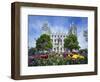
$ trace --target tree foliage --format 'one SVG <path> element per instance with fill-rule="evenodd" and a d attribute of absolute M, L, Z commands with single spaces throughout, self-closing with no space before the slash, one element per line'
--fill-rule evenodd
<path fill-rule="evenodd" d="M 28 54 L 30 55 L 34 55 L 36 51 L 36 48 L 31 48 L 29 49 L 28 50 Z"/>
<path fill-rule="evenodd" d="M 79 43 L 77 39 L 77 36 L 72 34 L 68 35 L 64 40 L 64 47 L 67 48 L 72 51 L 72 49 L 79 49 L 80 48 Z"/>
<path fill-rule="evenodd" d="M 52 43 L 49 35 L 45 34 L 41 35 L 36 41 L 36 48 L 39 50 L 43 50 L 41 51 L 45 50 L 48 50 L 52 48 Z"/>

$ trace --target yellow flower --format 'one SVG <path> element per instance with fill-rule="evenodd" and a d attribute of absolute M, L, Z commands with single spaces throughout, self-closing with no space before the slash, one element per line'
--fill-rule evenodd
<path fill-rule="evenodd" d="M 85 57 L 79 54 L 73 54 L 73 55 L 72 57 L 69 53 L 68 56 L 69 57 L 73 59 L 79 59 L 77 58 L 82 59 L 86 58 Z"/>
<path fill-rule="evenodd" d="M 79 56 L 80 59 L 84 59 L 86 57 L 82 56 Z"/>
<path fill-rule="evenodd" d="M 71 57 L 74 59 L 80 58 L 79 57 L 79 55 L 77 54 L 75 54 Z"/>

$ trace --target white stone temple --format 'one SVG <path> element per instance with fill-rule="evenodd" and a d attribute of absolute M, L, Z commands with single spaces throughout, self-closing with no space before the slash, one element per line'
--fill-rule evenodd
<path fill-rule="evenodd" d="M 67 35 L 71 33 L 77 35 L 77 29 L 75 25 L 73 23 L 70 25 L 68 33 L 64 33 L 60 32 L 52 33 L 49 26 L 47 22 L 45 22 L 42 27 L 42 34 L 46 34 L 50 35 L 51 40 L 53 45 L 52 51 L 59 53 L 61 53 L 65 51 L 64 46 L 64 40 L 67 36 Z"/>
<path fill-rule="evenodd" d="M 52 41 L 53 46 L 52 51 L 59 52 L 57 53 L 64 52 L 65 51 L 64 46 L 64 40 L 67 35 L 68 34 L 62 33 L 53 33 L 49 35 L 51 36 L 50 37 Z"/>

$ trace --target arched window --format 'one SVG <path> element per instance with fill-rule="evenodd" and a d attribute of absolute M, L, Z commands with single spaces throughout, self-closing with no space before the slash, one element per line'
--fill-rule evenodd
<path fill-rule="evenodd" d="M 54 51 L 56 51 L 56 48 L 54 48 Z"/>
<path fill-rule="evenodd" d="M 53 35 L 52 36 L 53 38 Z"/>
<path fill-rule="evenodd" d="M 56 38 L 55 41 L 56 43 Z"/>
<path fill-rule="evenodd" d="M 62 52 L 62 47 L 61 50 Z"/>

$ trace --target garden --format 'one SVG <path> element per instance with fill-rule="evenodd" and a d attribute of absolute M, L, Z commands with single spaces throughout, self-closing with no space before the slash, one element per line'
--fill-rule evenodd
<path fill-rule="evenodd" d="M 67 54 L 68 53 L 60 53 L 60 54 L 53 52 L 49 53 L 43 54 L 38 54 L 29 56 L 29 60 L 28 58 L 29 62 L 28 60 L 29 66 L 44 66 L 57 65 L 67 65 L 80 64 L 87 64 L 88 60 L 87 61 L 87 56 L 84 56 L 78 53 L 75 53 L 75 52 Z"/>
<path fill-rule="evenodd" d="M 28 66 L 43 66 L 58 65 L 67 65 L 82 64 L 86 64 L 88 63 L 87 52 L 88 54 L 87 50 L 88 51 L 87 49 L 82 49 L 84 50 L 80 49 L 80 48 L 77 38 L 75 35 L 71 34 L 65 38 L 64 43 L 64 48 L 67 49 L 69 49 L 70 52 L 69 52 L 66 50 L 65 51 L 61 53 L 53 51 L 52 50 L 52 46 L 53 46 L 49 35 L 44 34 L 40 36 L 41 37 L 37 39 L 36 44 L 36 48 L 30 48 L 28 51 Z M 76 49 L 77 51 L 77 52 L 75 51 Z"/>

